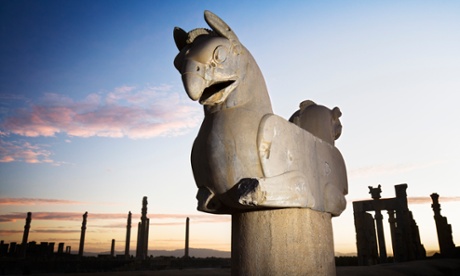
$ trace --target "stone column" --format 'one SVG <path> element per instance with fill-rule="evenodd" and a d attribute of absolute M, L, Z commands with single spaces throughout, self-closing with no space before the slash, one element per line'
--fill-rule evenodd
<path fill-rule="evenodd" d="M 290 208 L 286 209 L 264 210 L 232 214 L 232 275 L 336 275 L 331 217 L 330 213 L 320 212 L 305 208 Z"/>
<path fill-rule="evenodd" d="M 83 256 L 84 248 L 85 236 L 87 220 L 88 212 L 85 212 L 83 215 L 83 219 L 82 223 L 81 232 L 79 248 L 79 252 L 78 254 L 80 257 Z"/>
<path fill-rule="evenodd" d="M 112 239 L 111 246 L 111 256 L 114 257 L 115 257 L 115 239 Z"/>
<path fill-rule="evenodd" d="M 382 222 L 383 218 L 383 217 L 380 210 L 376 210 L 375 213 L 375 218 L 377 229 L 377 235 L 378 239 L 379 251 L 380 263 L 386 263 L 387 261 L 387 255 L 385 242 L 383 226 Z"/>
<path fill-rule="evenodd" d="M 396 220 L 398 240 L 398 250 L 400 253 L 398 257 L 394 259 L 398 262 L 402 262 L 406 261 L 415 260 L 415 256 L 413 250 L 411 250 L 411 240 L 410 221 L 410 217 L 407 200 L 407 184 L 399 184 L 394 186 L 395 190 L 397 206 L 396 210 Z"/>
<path fill-rule="evenodd" d="M 432 199 L 432 208 L 434 213 L 434 217 L 436 225 L 438 240 L 440 250 L 440 254 L 447 256 L 451 254 L 455 249 L 455 245 L 453 241 L 452 234 L 452 230 L 451 225 L 447 223 L 447 218 L 441 215 L 441 206 L 439 203 L 439 196 L 436 192 L 430 195 Z"/>
<path fill-rule="evenodd" d="M 149 220 L 147 217 L 147 204 L 148 204 L 146 195 L 144 196 L 142 201 L 141 220 L 138 225 L 138 240 L 137 244 L 136 257 L 139 259 L 143 260 L 147 257 L 148 253 L 148 244 L 149 224 Z"/>
<path fill-rule="evenodd" d="M 125 247 L 125 257 L 128 258 L 129 258 L 130 254 L 129 249 L 130 251 L 130 239 L 131 227 L 132 213 L 130 212 L 128 213 L 127 224 L 126 234 Z"/>
<path fill-rule="evenodd" d="M 393 210 L 388 210 L 387 212 L 389 216 L 388 222 L 389 222 L 390 227 L 390 231 L 392 244 L 393 252 L 393 256 L 395 256 L 397 255 L 396 234 L 396 227 L 395 223 L 396 223 L 395 215 L 395 211 Z M 394 260 L 395 262 L 395 259 Z"/>
<path fill-rule="evenodd" d="M 185 243 L 184 258 L 188 258 L 189 256 L 189 217 L 187 217 L 186 220 L 186 226 L 185 239 Z"/>
<path fill-rule="evenodd" d="M 28 211 L 24 228 L 22 243 L 21 248 L 23 258 L 24 257 L 26 256 L 27 250 L 27 246 L 29 233 L 32 217 L 32 213 Z"/>
<path fill-rule="evenodd" d="M 379 248 L 379 252 L 380 262 L 382 263 L 386 263 L 387 261 L 387 257 L 385 241 L 384 234 L 383 225 L 382 223 L 383 217 L 381 213 L 381 209 L 380 207 L 379 200 L 381 197 L 381 185 L 378 185 L 377 189 L 370 186 L 369 187 L 369 192 L 375 203 L 374 205 L 375 209 L 375 218 L 377 230 L 378 244 Z"/>
<path fill-rule="evenodd" d="M 140 259 L 141 257 L 141 250 L 142 238 L 141 240 L 142 227 L 141 222 L 138 222 L 138 231 L 137 235 L 136 252 L 136 258 Z"/>

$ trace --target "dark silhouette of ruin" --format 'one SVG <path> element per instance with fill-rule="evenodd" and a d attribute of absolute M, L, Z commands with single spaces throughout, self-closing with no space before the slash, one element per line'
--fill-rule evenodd
<path fill-rule="evenodd" d="M 377 188 L 369 187 L 372 200 L 358 201 L 353 202 L 355 224 L 359 265 L 370 265 L 388 262 L 383 227 L 383 216 L 381 211 L 386 210 L 388 212 L 394 259 L 395 262 L 400 262 L 423 259 L 427 256 L 424 247 L 421 243 L 418 227 L 412 216 L 412 212 L 408 208 L 406 189 L 408 184 L 395 185 L 396 198 L 381 199 L 381 187 L 379 184 Z M 368 211 L 375 212 L 374 218 Z"/>
<path fill-rule="evenodd" d="M 188 216 L 186 219 L 186 226 L 185 239 L 185 243 L 184 258 L 188 258 L 189 256 L 189 222 L 190 220 Z"/>
<path fill-rule="evenodd" d="M 447 257 L 452 257 L 456 255 L 460 255 L 460 248 L 456 248 L 456 247 L 453 241 L 452 233 L 452 229 L 451 225 L 447 223 L 447 218 L 441 215 L 440 210 L 441 212 L 441 206 L 439 203 L 439 196 L 436 192 L 430 195 L 432 199 L 432 204 L 431 206 L 433 210 L 434 214 L 434 218 L 436 225 L 440 254 Z"/>
<path fill-rule="evenodd" d="M 27 248 L 29 232 L 31 224 L 32 218 L 32 213 L 30 212 L 27 213 L 26 222 L 24 228 L 23 237 L 21 247 L 21 254 L 24 258 L 26 256 L 27 252 Z"/>
<path fill-rule="evenodd" d="M 131 226 L 132 214 L 129 210 L 127 221 L 126 235 L 125 248 L 125 257 L 128 258 L 130 257 L 130 244 Z"/>
<path fill-rule="evenodd" d="M 85 236 L 87 220 L 88 212 L 85 212 L 83 215 L 83 219 L 82 223 L 81 232 L 79 248 L 79 252 L 78 254 L 80 257 L 83 256 L 84 248 Z"/>
<path fill-rule="evenodd" d="M 32 213 L 27 213 L 21 244 L 14 242 L 6 243 L 0 240 L 0 274 L 14 274 L 36 272 L 46 273 L 51 272 L 68 272 L 112 271 L 116 268 L 122 268 L 136 270 L 150 270 L 170 268 L 199 267 L 217 266 L 222 267 L 230 267 L 230 259 L 224 258 L 189 258 L 189 242 L 190 218 L 186 218 L 184 257 L 147 257 L 148 234 L 147 197 L 144 197 L 142 203 L 142 213 L 138 231 L 138 237 L 144 237 L 137 242 L 136 258 L 131 257 L 130 252 L 131 212 L 128 213 L 125 250 L 123 255 L 115 255 L 115 240 L 112 239 L 110 253 L 93 256 L 83 256 L 84 250 L 85 235 L 88 212 L 84 212 L 81 230 L 80 246 L 78 254 L 71 254 L 71 247 L 66 245 L 62 242 L 58 244 L 56 252 L 54 242 L 42 242 L 28 241 L 32 218 Z M 406 184 L 395 185 L 396 198 L 381 199 L 381 185 L 376 188 L 370 187 L 371 200 L 353 202 L 358 251 L 358 257 L 336 257 L 336 265 L 368 265 L 391 261 L 391 257 L 387 259 L 387 251 L 384 243 L 382 211 L 386 210 L 388 213 L 394 257 L 395 261 L 399 262 L 424 258 L 425 252 L 419 236 L 418 228 L 407 205 Z M 432 194 L 434 217 L 438 234 L 439 245 L 441 254 L 433 256 L 440 257 L 456 258 L 460 257 L 460 248 L 453 243 L 451 225 L 447 223 L 447 219 L 440 214 L 439 195 Z M 142 248 L 143 260 L 138 253 Z M 369 212 L 375 212 L 374 216 Z"/>
<path fill-rule="evenodd" d="M 149 227 L 149 218 L 147 218 L 147 204 L 148 204 L 146 195 L 145 197 L 144 195 L 142 203 L 141 216 L 141 220 L 138 225 L 138 237 L 137 241 L 136 258 L 141 260 L 145 260 L 148 255 L 148 249 Z"/>

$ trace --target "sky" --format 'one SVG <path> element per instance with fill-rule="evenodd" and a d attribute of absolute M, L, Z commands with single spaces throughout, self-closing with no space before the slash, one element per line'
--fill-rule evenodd
<path fill-rule="evenodd" d="M 226 1 L 13 1 L 1 0 L 0 6 L 0 239 L 6 242 L 21 242 L 27 212 L 33 212 L 29 241 L 65 243 L 77 252 L 83 212 L 88 212 L 85 252 L 110 251 L 111 240 L 116 239 L 115 250 L 124 251 L 127 213 L 133 212 L 132 233 L 136 233 L 141 210 L 142 197 L 147 195 L 150 223 L 149 250 L 172 250 L 184 247 L 186 217 L 190 217 L 190 247 L 230 251 L 231 219 L 229 215 L 212 215 L 196 211 L 196 189 L 190 163 L 191 148 L 203 118 L 202 106 L 188 98 L 172 61 L 178 52 L 173 40 L 173 27 L 178 26 L 188 31 L 198 27 L 208 27 L 203 18 L 203 10 L 210 10 L 227 22 L 256 59 L 265 77 L 275 114 L 288 119 L 302 101 L 309 99 L 331 108 L 337 106 L 342 110 L 342 135 L 335 143 L 346 161 L 349 189 L 347 210 L 333 220 L 335 251 L 343 253 L 357 252 L 351 202 L 370 198 L 368 186 L 382 185 L 382 198 L 394 197 L 394 184 L 408 183 L 409 207 L 418 225 L 422 242 L 427 250 L 439 250 L 429 194 L 436 192 L 440 195 L 441 212 L 452 226 L 454 243 L 460 246 L 460 218 L 456 211 L 460 209 L 460 131 L 458 127 L 460 90 L 460 2 L 449 1 Z M 390 230 L 386 227 L 387 251 L 391 252 Z M 131 234 L 131 249 L 135 250 L 136 234 Z"/>

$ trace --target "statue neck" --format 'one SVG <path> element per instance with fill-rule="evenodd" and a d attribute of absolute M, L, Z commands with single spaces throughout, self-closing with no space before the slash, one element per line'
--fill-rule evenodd
<path fill-rule="evenodd" d="M 266 111 L 266 113 L 273 113 L 270 100 L 264 78 L 260 69 L 252 56 L 248 52 L 248 61 L 245 69 L 238 80 L 239 82 L 238 86 L 231 92 L 223 103 L 217 105 L 204 107 L 206 114 L 216 112 L 227 109 L 243 107 L 250 103 L 252 109 L 261 109 L 260 112 Z"/>

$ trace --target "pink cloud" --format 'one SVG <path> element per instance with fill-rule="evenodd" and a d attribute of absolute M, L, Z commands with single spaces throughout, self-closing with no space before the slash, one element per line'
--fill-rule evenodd
<path fill-rule="evenodd" d="M 428 197 L 408 197 L 408 203 L 411 204 L 432 204 L 432 200 L 430 196 L 426 196 Z M 440 204 L 450 202 L 460 202 L 460 197 L 456 196 L 452 197 L 441 197 L 439 198 L 439 202 Z"/>
<path fill-rule="evenodd" d="M 439 161 L 433 161 L 431 162 L 420 163 L 412 164 L 384 164 L 368 166 L 366 167 L 356 168 L 349 170 L 348 175 L 350 179 L 354 179 L 367 177 L 371 177 L 381 175 L 385 175 L 398 173 L 402 173 L 416 170 L 425 169 L 439 164 Z"/>
<path fill-rule="evenodd" d="M 427 197 L 407 197 L 408 203 L 409 204 L 413 205 L 418 204 L 432 204 L 432 200 L 430 196 L 425 196 Z M 460 196 L 453 196 L 451 197 L 441 197 L 439 198 L 439 202 L 440 204 L 444 203 L 455 202 L 460 202 Z M 361 199 L 347 199 L 347 202 L 351 203 L 355 201 L 373 200 L 371 199 L 369 195 L 369 198 Z"/>
<path fill-rule="evenodd" d="M 215 216 L 204 214 L 153 214 L 148 215 L 151 224 L 161 225 L 178 224 L 185 223 L 185 220 L 188 216 L 193 223 L 217 223 L 228 222 L 231 220 L 230 216 Z M 32 212 L 32 220 L 48 220 L 71 221 L 81 221 L 84 212 Z M 88 212 L 88 221 L 109 220 L 119 219 L 125 221 L 122 223 L 112 225 L 120 227 L 126 227 L 127 213 L 94 213 Z M 0 216 L 0 222 L 13 222 L 19 220 L 25 220 L 27 213 L 15 212 L 14 213 L 2 214 Z M 140 214 L 132 214 L 132 226 L 135 227 L 140 218 Z"/>
<path fill-rule="evenodd" d="M 69 200 L 52 199 L 30 198 L 0 198 L 0 205 L 22 205 L 20 206 L 27 205 L 68 205 L 83 204 L 84 202 L 73 201 Z"/>
<path fill-rule="evenodd" d="M 73 230 L 69 229 L 32 229 L 31 232 L 38 233 L 47 233 L 56 234 L 60 234 L 65 233 L 63 234 L 72 233 L 79 233 L 82 231 L 78 229 Z"/>
<path fill-rule="evenodd" d="M 99 136 L 104 137 L 126 137 L 134 139 L 150 138 L 160 136 L 174 136 L 179 135 L 198 125 L 202 116 L 199 106 L 187 100 L 182 100 L 178 93 L 171 92 L 171 87 L 167 86 L 140 88 L 129 86 L 117 87 L 111 92 L 107 93 L 91 94 L 81 101 L 76 101 L 68 97 L 57 94 L 47 93 L 41 100 L 26 107 L 16 109 L 0 123 L 1 132 L 7 134 L 14 134 L 29 137 L 48 136 L 54 136 L 59 133 L 64 133 L 70 136 L 83 137 Z"/>
<path fill-rule="evenodd" d="M 0 229 L 0 235 L 3 236 L 17 234 L 22 234 L 23 232 L 23 230 L 12 230 L 4 229 Z"/>
<path fill-rule="evenodd" d="M 24 141 L 7 141 L 0 138 L 0 162 L 5 163 L 16 161 L 24 162 L 29 163 L 52 163 L 59 166 L 59 163 L 55 163 L 51 158 L 51 151 L 47 150 L 45 145 L 36 144 L 32 144 L 28 142 Z"/>

